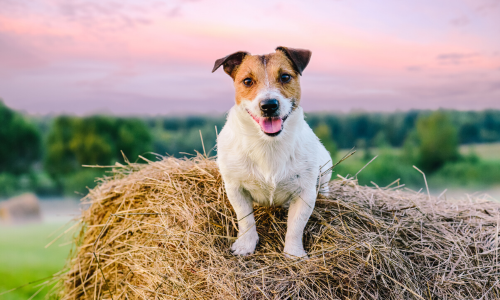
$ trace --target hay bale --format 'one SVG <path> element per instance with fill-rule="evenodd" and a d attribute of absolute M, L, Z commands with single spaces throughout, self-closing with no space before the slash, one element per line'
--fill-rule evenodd
<path fill-rule="evenodd" d="M 77 240 L 76 254 L 69 262 L 69 271 L 64 275 L 60 295 L 62 299 L 473 299 L 500 299 L 498 248 L 500 204 L 480 199 L 447 201 L 434 198 L 428 199 L 427 195 L 393 188 L 372 188 L 359 186 L 353 180 L 331 181 L 330 196 L 318 199 L 314 212 L 305 230 L 304 244 L 310 258 L 306 260 L 287 260 L 282 255 L 286 225 L 286 211 L 280 208 L 256 208 L 255 213 L 260 240 L 255 254 L 247 257 L 233 257 L 229 250 L 237 231 L 235 215 L 226 197 L 216 163 L 212 160 L 199 157 L 189 160 L 168 158 L 145 165 L 132 164 L 115 168 L 113 178 L 108 178 L 84 199 L 92 206 L 82 214 L 84 226 Z"/>
<path fill-rule="evenodd" d="M 11 199 L 1 202 L 0 203 L 0 221 L 7 223 L 34 222 L 40 221 L 41 217 L 40 206 L 38 198 L 32 193 L 25 193 L 18 196 L 10 198 Z"/>

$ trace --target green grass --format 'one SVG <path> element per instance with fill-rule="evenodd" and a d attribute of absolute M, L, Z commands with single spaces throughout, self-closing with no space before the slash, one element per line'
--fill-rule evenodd
<path fill-rule="evenodd" d="M 58 235 L 60 231 L 48 238 L 48 236 L 59 228 L 63 224 L 28 224 L 30 225 L 10 226 L 0 226 L 0 293 L 20 286 L 52 275 L 62 269 L 70 250 L 70 245 L 60 247 L 59 245 L 68 239 L 61 239 L 46 249 L 44 247 Z M 41 287 L 36 287 L 37 283 L 0 296 L 1 300 L 9 300 L 28 299 Z M 37 295 L 32 299 L 43 299 L 50 287 L 46 287 Z"/>
<path fill-rule="evenodd" d="M 482 159 L 488 161 L 500 161 L 500 143 L 486 143 L 484 144 L 479 144 L 461 145 L 459 148 L 460 154 L 465 155 L 471 154 L 471 152 L 474 153 Z M 373 156 L 378 155 L 384 152 L 390 154 L 399 155 L 403 152 L 401 148 L 388 148 L 370 148 L 370 154 Z M 356 157 L 363 157 L 364 153 L 364 149 L 357 149 Z M 342 149 L 339 151 L 343 154 L 350 149 Z"/>
<path fill-rule="evenodd" d="M 398 149 L 390 148 L 384 148 L 382 149 L 370 150 L 370 154 L 366 156 L 363 150 L 358 151 L 352 156 L 336 167 L 333 174 L 333 179 L 336 179 L 337 174 L 344 177 L 348 176 L 353 176 L 357 173 L 373 158 L 377 155 L 379 156 L 362 170 L 357 177 L 359 184 L 364 185 L 372 186 L 372 181 L 381 186 L 385 186 L 400 178 L 400 183 L 412 187 L 416 187 L 423 183 L 422 175 L 413 168 L 411 163 L 401 158 L 398 154 Z M 334 161 L 338 161 L 347 151 L 340 151 Z"/>
<path fill-rule="evenodd" d="M 500 143 L 492 144 L 461 146 L 460 152 L 463 156 L 460 160 L 448 163 L 436 172 L 426 174 L 430 189 L 436 190 L 461 188 L 469 190 L 488 189 L 500 188 Z M 359 184 L 371 186 L 372 181 L 381 186 L 385 186 L 399 178 L 401 183 L 410 188 L 417 190 L 425 187 L 422 175 L 413 168 L 414 162 L 404 158 L 401 149 L 393 148 L 381 148 L 377 149 L 370 149 L 368 156 L 362 148 L 352 156 L 335 168 L 334 178 L 339 174 L 345 177 L 347 175 L 353 176 L 374 157 L 378 155 L 377 159 L 370 163 L 358 176 Z M 334 160 L 339 160 L 348 150 L 342 149 Z M 473 152 L 477 156 L 470 156 Z"/>
<path fill-rule="evenodd" d="M 474 153 L 482 159 L 492 161 L 500 161 L 500 143 L 489 143 L 487 144 L 482 144 L 464 145 L 460 146 L 460 153 L 464 155 L 470 154 L 472 152 Z"/>

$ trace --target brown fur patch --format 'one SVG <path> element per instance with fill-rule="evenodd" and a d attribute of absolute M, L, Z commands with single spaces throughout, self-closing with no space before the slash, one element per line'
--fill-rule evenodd
<path fill-rule="evenodd" d="M 247 55 L 243 60 L 240 66 L 237 68 L 234 79 L 234 84 L 236 92 L 236 103 L 239 105 L 243 99 L 255 99 L 262 89 L 273 88 L 278 89 L 284 97 L 292 100 L 295 104 L 293 110 L 299 105 L 301 96 L 300 80 L 299 75 L 295 70 L 292 63 L 281 50 L 276 52 L 264 56 L 260 55 Z M 282 83 L 280 80 L 281 75 L 285 73 L 292 76 L 291 80 L 287 83 Z M 247 78 L 252 79 L 253 83 L 249 88 L 242 82 Z"/>

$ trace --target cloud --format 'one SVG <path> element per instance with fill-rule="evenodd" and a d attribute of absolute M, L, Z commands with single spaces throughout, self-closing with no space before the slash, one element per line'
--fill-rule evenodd
<path fill-rule="evenodd" d="M 477 53 L 445 53 L 437 56 L 437 61 L 438 59 L 439 64 L 446 65 L 458 65 L 466 63 L 470 63 L 473 59 L 478 57 L 481 55 Z"/>
<path fill-rule="evenodd" d="M 491 83 L 490 82 L 489 88 L 490 86 L 490 91 L 500 91 L 500 82 L 496 81 Z"/>
<path fill-rule="evenodd" d="M 423 68 L 422 66 L 414 65 L 412 66 L 407 66 L 406 69 L 407 71 L 414 72 L 418 72 L 422 70 Z"/>
<path fill-rule="evenodd" d="M 99 2 L 95 1 L 72 1 L 74 2 L 65 1 L 57 3 L 57 8 L 60 14 L 69 21 L 78 23 L 87 28 L 97 28 L 100 30 L 112 30 L 135 27 L 143 25 L 149 25 L 152 21 L 148 16 L 149 10 L 149 6 L 130 5 L 125 2 L 103 1 Z"/>
<path fill-rule="evenodd" d="M 181 13 L 183 6 L 184 6 L 189 3 L 194 3 L 202 1 L 200 0 L 177 0 L 177 2 L 174 6 L 169 9 L 168 10 L 167 14 L 166 14 L 168 18 L 172 18 L 179 17 L 183 14 Z"/>
<path fill-rule="evenodd" d="M 414 85 L 409 85 L 405 84 L 401 89 L 405 95 L 412 95 L 420 99 L 425 99 L 432 101 L 440 99 L 447 100 L 452 104 L 453 99 L 466 99 L 470 102 L 471 106 L 478 104 L 470 100 L 476 98 L 488 98 L 494 99 L 499 96 L 500 88 L 499 76 L 492 73 L 487 74 L 472 74 L 461 76 L 444 76 L 440 78 L 436 78 L 431 81 L 422 81 Z M 500 102 L 494 107 L 499 108 L 500 106 Z"/>
<path fill-rule="evenodd" d="M 0 55 L 0 77 L 4 74 L 12 76 L 12 70 L 20 71 L 24 71 L 28 68 L 44 66 L 46 63 L 43 58 L 39 55 L 25 43 L 14 36 L 5 33 L 0 30 L 0 49 L 2 49 Z"/>
<path fill-rule="evenodd" d="M 0 0 L 0 6 L 4 11 L 9 10 L 16 10 L 24 7 L 24 3 L 18 0 Z"/>
<path fill-rule="evenodd" d="M 179 17 L 181 14 L 181 7 L 179 6 L 175 6 L 175 7 L 171 9 L 167 12 L 167 16 L 170 18 Z"/>
<path fill-rule="evenodd" d="M 500 1 L 498 0 L 490 0 L 476 7 L 476 11 L 481 12 L 488 12 L 497 8 L 500 7 Z"/>
<path fill-rule="evenodd" d="M 181 11 L 184 6 L 190 3 L 198 2 L 200 0 L 178 0 L 163 2 L 156 0 L 144 0 L 140 1 L 128 0 L 117 1 L 117 0 L 90 0 L 85 1 L 81 0 L 70 1 L 56 0 L 55 9 L 59 15 L 63 17 L 68 21 L 80 24 L 86 28 L 92 28 L 100 30 L 114 31 L 122 29 L 133 28 L 152 24 L 155 20 L 159 20 L 158 16 L 171 18 L 181 16 Z M 0 0 L 1 1 L 13 1 L 11 0 Z"/>
<path fill-rule="evenodd" d="M 459 27 L 462 27 L 468 25 L 470 23 L 470 19 L 466 16 L 462 16 L 455 18 L 450 21 L 452 25 Z"/>

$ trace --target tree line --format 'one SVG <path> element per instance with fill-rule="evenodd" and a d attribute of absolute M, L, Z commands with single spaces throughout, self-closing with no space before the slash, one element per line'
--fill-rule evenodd
<path fill-rule="evenodd" d="M 124 156 L 135 162 L 140 154 L 154 159 L 155 154 L 182 157 L 197 152 L 216 155 L 215 142 L 217 133 L 225 124 L 225 116 L 172 116 L 132 118 L 101 115 L 80 117 L 64 115 L 52 117 L 33 117 L 24 115 L 9 108 L 0 101 L 0 195 L 9 195 L 21 190 L 33 190 L 41 194 L 69 194 L 75 191 L 85 193 L 87 187 L 93 187 L 95 178 L 104 175 L 106 168 L 83 168 L 82 165 L 94 165 L 105 166 L 124 161 Z M 370 113 L 360 112 L 344 114 L 336 113 L 310 113 L 306 115 L 306 120 L 334 157 L 339 149 L 357 148 L 364 149 L 365 161 L 371 158 L 370 149 L 393 148 L 403 149 L 399 157 L 409 163 L 418 165 L 424 170 L 431 173 L 440 170 L 448 163 L 461 160 L 457 145 L 468 144 L 500 142 L 500 110 L 470 111 L 440 110 L 436 111 L 415 111 L 384 113 Z"/>

